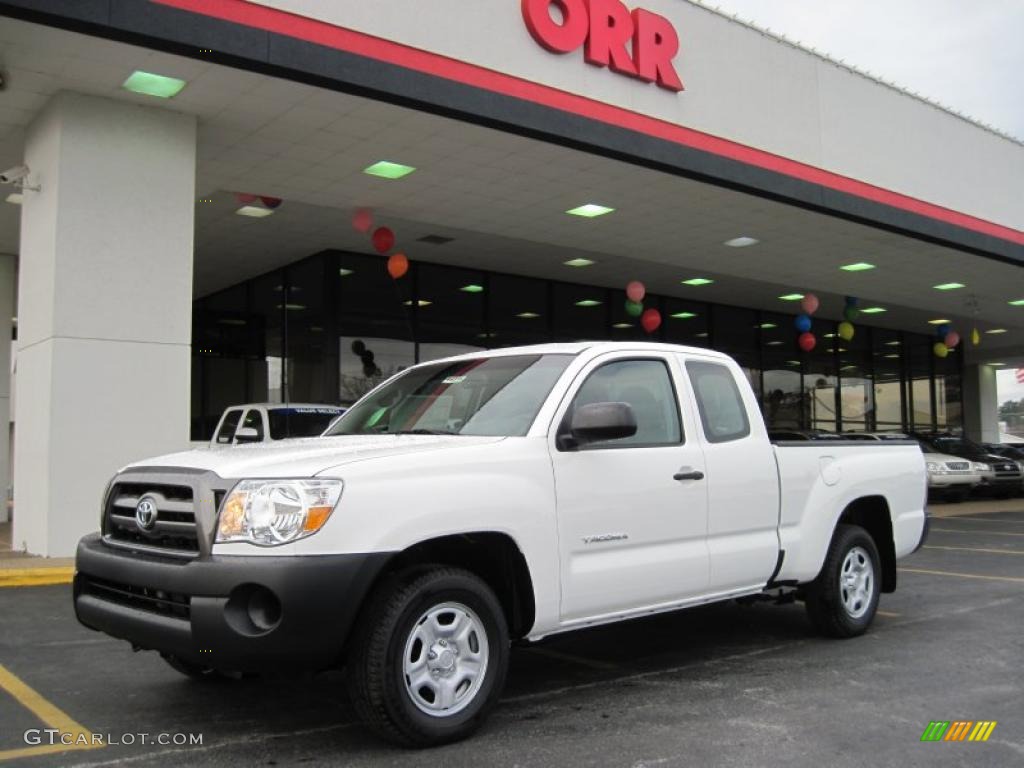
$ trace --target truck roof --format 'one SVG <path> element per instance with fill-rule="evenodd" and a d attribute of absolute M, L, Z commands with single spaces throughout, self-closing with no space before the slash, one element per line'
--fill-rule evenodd
<path fill-rule="evenodd" d="M 245 403 L 232 405 L 225 408 L 227 410 L 254 408 L 275 409 L 322 409 L 343 410 L 347 407 L 332 404 L 304 403 L 289 402 L 283 403 L 255 402 L 257 403 Z"/>
<path fill-rule="evenodd" d="M 707 356 L 730 360 L 729 356 L 711 349 L 659 342 L 631 341 L 581 341 L 577 342 L 561 342 L 483 350 L 423 362 L 430 363 L 453 361 L 483 357 L 493 357 L 528 354 L 563 354 L 578 355 L 587 351 L 603 352 L 620 351 L 666 351 L 689 352 Z"/>

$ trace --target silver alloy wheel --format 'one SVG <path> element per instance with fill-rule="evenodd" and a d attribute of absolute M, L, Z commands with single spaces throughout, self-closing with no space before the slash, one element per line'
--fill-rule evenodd
<path fill-rule="evenodd" d="M 839 591 L 841 600 L 848 615 L 855 619 L 861 618 L 868 610 L 873 598 L 875 586 L 874 571 L 873 564 L 870 556 L 865 549 L 859 546 L 854 546 L 847 553 L 843 561 L 839 576 Z"/>
<path fill-rule="evenodd" d="M 476 697 L 486 676 L 489 654 L 487 635 L 482 621 L 467 607 L 461 603 L 447 602 L 435 606 L 426 611 L 415 624 L 406 641 L 403 659 L 403 675 L 408 695 L 419 710 L 434 717 L 448 717 L 465 709 Z"/>

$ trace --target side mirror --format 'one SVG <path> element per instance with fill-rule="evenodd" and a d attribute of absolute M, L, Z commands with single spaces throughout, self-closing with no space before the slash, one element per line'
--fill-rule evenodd
<path fill-rule="evenodd" d="M 621 402 L 603 402 L 584 405 L 575 410 L 570 425 L 571 436 L 577 445 L 593 442 L 619 439 L 634 436 L 637 431 L 637 423 L 635 413 L 629 404 Z"/>
<path fill-rule="evenodd" d="M 256 429 L 252 427 L 241 427 L 236 430 L 234 437 L 234 441 L 239 444 L 260 442 L 260 436 Z"/>

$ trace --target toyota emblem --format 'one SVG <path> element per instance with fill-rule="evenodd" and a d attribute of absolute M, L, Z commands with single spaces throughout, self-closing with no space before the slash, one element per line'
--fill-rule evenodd
<path fill-rule="evenodd" d="M 154 526 L 157 520 L 158 512 L 156 502 L 150 497 L 143 497 L 138 503 L 135 510 L 135 517 L 137 525 L 140 529 L 147 531 L 151 530 Z"/>

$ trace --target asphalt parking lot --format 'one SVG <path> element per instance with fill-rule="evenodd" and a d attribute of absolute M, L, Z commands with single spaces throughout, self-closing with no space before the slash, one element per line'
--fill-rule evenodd
<path fill-rule="evenodd" d="M 901 563 L 899 591 L 883 596 L 877 621 L 867 636 L 843 642 L 814 636 L 801 605 L 720 605 L 594 630 L 515 650 L 504 703 L 475 739 L 422 754 L 385 747 L 353 722 L 340 673 L 301 679 L 247 679 L 208 683 L 185 680 L 153 654 L 133 654 L 127 645 L 83 629 L 73 619 L 68 585 L 0 589 L 0 765 L 186 765 L 195 766 L 266 765 L 421 766 L 425 760 L 451 766 L 785 766 L 944 765 L 1004 766 L 1024 764 L 1024 512 L 965 514 L 935 520 L 927 547 Z M 24 731 L 44 727 L 39 715 L 102 735 L 202 733 L 202 746 L 116 745 L 65 753 L 25 752 Z M 998 721 L 988 742 L 920 742 L 923 731 L 931 721 Z"/>

